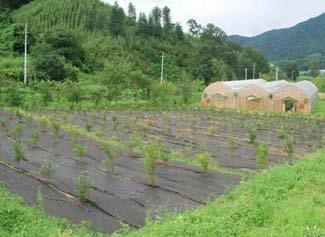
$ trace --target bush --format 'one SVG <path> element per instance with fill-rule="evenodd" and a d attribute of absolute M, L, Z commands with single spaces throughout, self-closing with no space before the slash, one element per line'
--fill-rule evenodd
<path fill-rule="evenodd" d="M 211 159 L 209 154 L 207 152 L 203 152 L 199 154 L 198 154 L 196 159 L 197 159 L 198 162 L 200 166 L 201 172 L 205 173 L 206 172 L 208 171 L 209 163 L 210 159 Z"/>
<path fill-rule="evenodd" d="M 288 155 L 289 156 L 291 156 L 293 152 L 293 140 L 294 140 L 293 136 L 287 136 L 285 141 L 284 148 Z"/>
<path fill-rule="evenodd" d="M 257 143 L 256 145 L 257 155 L 256 164 L 257 162 L 257 167 L 260 169 L 265 169 L 267 165 L 268 146 L 264 143 Z"/>
<path fill-rule="evenodd" d="M 74 155 L 81 160 L 86 154 L 86 149 L 82 144 L 78 144 L 78 143 L 74 145 L 73 150 Z"/>
<path fill-rule="evenodd" d="M 50 162 L 47 164 L 42 166 L 40 170 L 40 174 L 44 176 L 45 177 L 49 178 L 50 177 L 54 174 L 56 168 L 54 164 L 52 163 L 54 162 Z"/>
<path fill-rule="evenodd" d="M 117 157 L 117 155 L 114 149 L 109 146 L 108 144 L 102 143 L 101 146 L 102 151 L 104 152 L 107 158 L 107 159 L 102 162 L 103 168 L 104 166 L 105 171 L 109 171 L 107 170 L 110 169 L 111 173 L 114 173 L 115 161 Z"/>
<path fill-rule="evenodd" d="M 145 171 L 145 176 L 150 184 L 153 186 L 155 185 L 156 165 L 156 161 L 157 159 L 160 155 L 160 149 L 158 149 L 159 145 L 155 142 L 151 142 L 145 146 L 144 151 L 144 155 L 143 164 Z"/>
<path fill-rule="evenodd" d="M 13 160 L 17 162 L 18 163 L 23 160 L 25 159 L 23 144 L 19 141 L 16 141 L 13 145 L 13 152 L 14 152 L 13 156 Z"/>
<path fill-rule="evenodd" d="M 32 131 L 30 137 L 29 141 L 29 145 L 34 148 L 35 148 L 40 139 L 40 136 L 38 132 L 36 131 Z"/>
<path fill-rule="evenodd" d="M 80 175 L 76 181 L 75 186 L 75 196 L 81 200 L 79 201 L 86 202 L 89 197 L 93 183 L 87 171 L 82 171 Z"/>
<path fill-rule="evenodd" d="M 251 128 L 248 128 L 247 130 L 249 141 L 250 143 L 254 143 L 256 139 L 256 131 Z"/>

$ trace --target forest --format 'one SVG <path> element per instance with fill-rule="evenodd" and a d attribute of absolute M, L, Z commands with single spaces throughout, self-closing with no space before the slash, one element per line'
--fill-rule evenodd
<path fill-rule="evenodd" d="M 248 68 L 248 78 L 252 78 L 255 64 L 255 77 L 271 72 L 269 64 L 263 56 L 253 48 L 242 48 L 236 43 L 229 41 L 224 31 L 213 24 L 201 25 L 193 19 L 188 19 L 189 33 L 185 32 L 180 24 L 173 22 L 171 10 L 167 6 L 163 8 L 154 7 L 149 15 L 137 12 L 136 6 L 130 3 L 126 13 L 117 3 L 113 5 L 105 4 L 98 0 L 55 0 L 13 1 L 1 0 L 0 53 L 2 59 L 0 63 L 1 104 L 28 106 L 32 105 L 45 106 L 51 104 L 63 106 L 68 103 L 79 104 L 80 101 L 90 101 L 98 106 L 104 100 L 108 103 L 125 99 L 148 101 L 155 104 L 159 100 L 165 100 L 162 105 L 189 102 L 195 93 L 200 91 L 202 86 L 218 80 L 244 79 L 245 75 L 245 68 Z M 28 85 L 23 87 L 24 33 L 25 23 L 28 27 Z M 164 83 L 160 86 L 161 62 L 164 53 Z M 166 93 L 171 96 L 165 98 Z"/>

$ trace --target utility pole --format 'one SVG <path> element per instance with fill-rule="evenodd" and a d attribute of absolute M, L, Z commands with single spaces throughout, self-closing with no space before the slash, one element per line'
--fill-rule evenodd
<path fill-rule="evenodd" d="M 25 25 L 25 43 L 24 47 L 25 45 L 24 61 L 24 84 L 27 84 L 27 48 L 28 50 L 27 43 L 28 43 L 27 40 L 28 35 L 27 28 L 27 22 Z"/>
<path fill-rule="evenodd" d="M 276 81 L 278 81 L 279 69 L 278 65 L 276 68 Z"/>
<path fill-rule="evenodd" d="M 247 68 L 245 68 L 245 80 L 247 80 L 247 75 L 248 73 Z"/>
<path fill-rule="evenodd" d="M 255 75 L 256 65 L 254 62 L 253 67 L 253 79 L 255 79 Z"/>
<path fill-rule="evenodd" d="M 165 55 L 163 51 L 161 58 L 162 57 L 161 73 L 161 82 L 159 83 L 163 84 L 164 70 L 164 61 Z"/>

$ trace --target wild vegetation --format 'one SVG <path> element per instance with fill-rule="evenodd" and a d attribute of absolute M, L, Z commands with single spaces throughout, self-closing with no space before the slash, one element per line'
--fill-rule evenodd
<path fill-rule="evenodd" d="M 109 5 L 96 0 L 69 1 L 65 0 L 35 0 L 15 11 L 5 0 L 2 4 L 4 19 L 0 24 L 1 38 L 0 42 L 1 54 L 0 73 L 1 105 L 12 106 L 37 107 L 78 107 L 83 100 L 95 107 L 116 103 L 121 100 L 150 101 L 155 104 L 186 104 L 192 102 L 193 94 L 201 89 L 201 85 L 217 80 L 239 79 L 244 77 L 244 68 L 256 64 L 256 75 L 269 72 L 269 66 L 266 60 L 253 48 L 241 48 L 238 44 L 228 41 L 224 32 L 213 24 L 201 26 L 193 19 L 189 20 L 190 33 L 185 33 L 180 25 L 172 22 L 171 11 L 167 6 L 162 9 L 155 7 L 147 17 L 144 13 L 137 14 L 135 5 L 130 4 L 128 14 L 118 5 Z M 25 22 L 29 25 L 28 70 L 28 86 L 21 85 L 23 78 L 24 26 Z M 163 51 L 165 56 L 164 85 L 159 84 L 161 58 Z M 175 100 L 171 97 L 180 97 Z M 166 93 L 171 95 L 166 98 Z"/>

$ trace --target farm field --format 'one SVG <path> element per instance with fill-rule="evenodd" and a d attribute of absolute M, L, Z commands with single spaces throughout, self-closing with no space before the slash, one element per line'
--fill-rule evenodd
<path fill-rule="evenodd" d="M 324 146 L 324 121 L 316 117 L 308 116 L 266 115 L 237 113 L 229 111 L 190 110 L 169 112 L 127 111 L 69 111 L 61 110 L 42 112 L 33 112 L 2 110 L 0 131 L 1 149 L 0 175 L 2 181 L 9 190 L 22 196 L 28 204 L 40 204 L 46 212 L 59 217 L 65 217 L 77 224 L 87 219 L 97 231 L 113 232 L 127 225 L 133 228 L 139 228 L 144 225 L 147 218 L 159 220 L 168 212 L 181 212 L 204 204 L 228 192 L 260 166 L 256 159 L 256 147 L 253 143 L 264 143 L 268 148 L 268 158 L 265 165 L 272 166 L 279 163 L 288 163 L 301 156 Z M 91 190 L 90 195 L 80 198 L 76 184 L 80 177 L 86 177 Z M 148 173 L 144 160 L 153 151 L 160 151 L 154 154 L 160 158 L 155 163 L 154 173 Z M 114 160 L 108 160 L 103 144 L 107 144 L 116 154 Z M 23 156 L 20 161 L 17 156 L 21 147 Z M 202 154 L 209 158 L 201 161 Z M 114 166 L 108 166 L 107 161 L 113 162 Z M 211 168 L 205 173 L 207 167 Z"/>

